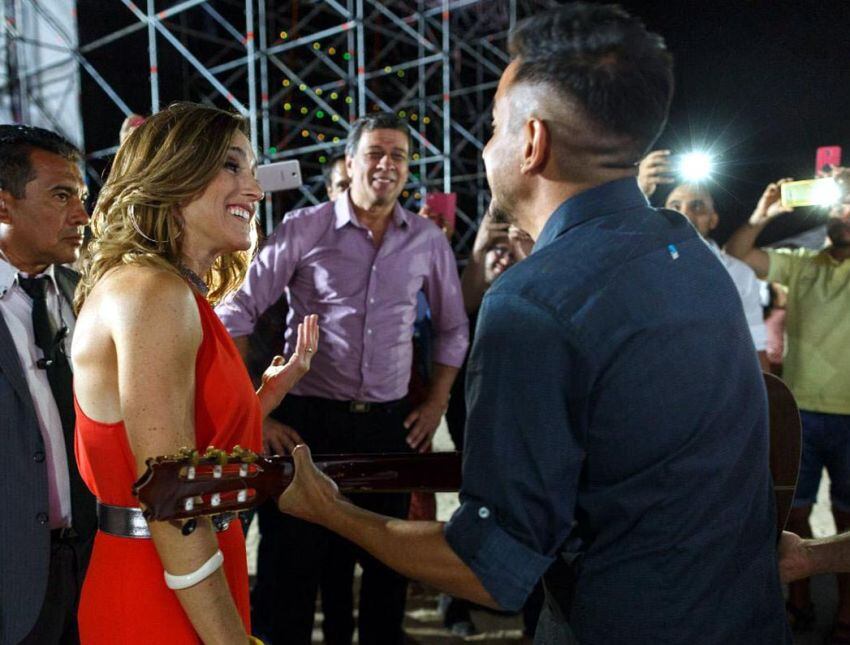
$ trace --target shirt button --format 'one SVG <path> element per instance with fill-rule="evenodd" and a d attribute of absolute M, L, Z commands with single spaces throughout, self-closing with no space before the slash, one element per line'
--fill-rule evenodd
<path fill-rule="evenodd" d="M 372 330 L 373 329 L 367 329 L 367 334 L 370 335 L 373 333 Z"/>
<path fill-rule="evenodd" d="M 369 304 L 373 304 L 375 303 L 375 299 L 374 298 L 370 298 L 369 302 L 371 303 Z"/>
<path fill-rule="evenodd" d="M 48 515 L 45 513 L 41 512 L 36 515 L 37 520 L 40 524 L 45 525 L 48 523 Z"/>
<path fill-rule="evenodd" d="M 33 458 L 35 462 L 40 463 L 44 462 L 45 458 L 45 453 L 41 451 L 38 451 L 33 454 Z"/>
<path fill-rule="evenodd" d="M 371 268 L 371 269 L 373 272 L 376 271 L 376 267 L 374 264 Z"/>
<path fill-rule="evenodd" d="M 485 519 L 489 518 L 490 514 L 490 510 L 487 507 L 483 506 L 479 508 L 478 514 L 481 519 Z"/>

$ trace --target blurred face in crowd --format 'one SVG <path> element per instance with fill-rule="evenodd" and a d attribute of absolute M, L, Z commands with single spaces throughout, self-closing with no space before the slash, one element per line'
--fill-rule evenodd
<path fill-rule="evenodd" d="M 340 159 L 334 163 L 330 176 L 330 180 L 326 187 L 327 194 L 330 201 L 334 200 L 347 190 L 351 182 L 350 178 L 347 171 L 345 159 Z"/>
<path fill-rule="evenodd" d="M 842 248 L 850 248 L 850 195 L 846 195 L 840 204 L 831 208 L 827 225 L 827 235 L 833 247 Z"/>
<path fill-rule="evenodd" d="M 708 237 L 709 233 L 717 226 L 719 218 L 715 210 L 712 197 L 707 190 L 698 186 L 687 184 L 680 184 L 671 192 L 666 201 L 665 207 L 682 213 L 691 223 L 703 237 Z"/>
<path fill-rule="evenodd" d="M 484 265 L 484 275 L 486 284 L 490 284 L 509 267 L 516 263 L 516 258 L 510 243 L 506 238 L 498 241 L 490 247 L 485 256 Z"/>
<path fill-rule="evenodd" d="M 23 196 L 18 199 L 7 190 L 0 191 L 0 247 L 17 268 L 30 274 L 39 273 L 52 264 L 73 263 L 78 257 L 83 241 L 84 228 L 90 220 L 83 203 L 87 191 L 78 167 L 75 162 L 53 153 L 35 148 L 30 151 L 29 159 L 35 177 L 26 184 Z"/>
<path fill-rule="evenodd" d="M 363 132 L 354 155 L 346 157 L 346 167 L 351 180 L 350 195 L 355 206 L 366 209 L 391 207 L 400 195 L 408 177 L 409 140 L 406 133 L 393 129 L 377 129 Z"/>

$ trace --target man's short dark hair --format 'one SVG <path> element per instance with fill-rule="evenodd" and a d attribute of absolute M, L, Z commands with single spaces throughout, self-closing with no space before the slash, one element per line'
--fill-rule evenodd
<path fill-rule="evenodd" d="M 356 151 L 363 133 L 378 130 L 386 129 L 397 130 L 404 133 L 407 137 L 408 143 L 408 148 L 411 148 L 410 131 L 406 122 L 399 117 L 392 113 L 382 112 L 377 112 L 361 117 L 353 124 L 348 136 L 345 149 L 345 153 L 350 156 L 354 155 Z"/>
<path fill-rule="evenodd" d="M 322 176 L 326 188 L 332 186 L 332 175 L 335 165 L 341 161 L 345 162 L 345 153 L 336 153 L 330 157 L 328 161 L 322 166 Z"/>
<path fill-rule="evenodd" d="M 76 147 L 64 138 L 52 131 L 37 127 L 21 125 L 0 125 L 0 189 L 9 191 L 15 198 L 23 198 L 26 184 L 37 176 L 31 162 L 30 156 L 32 149 L 39 149 L 49 153 L 55 154 L 77 163 L 81 157 Z"/>
<path fill-rule="evenodd" d="M 642 22 L 616 5 L 596 5 L 576 2 L 531 16 L 518 24 L 510 35 L 509 49 L 518 66 L 514 82 L 544 83 L 563 95 L 574 100 L 592 121 L 613 134 L 627 136 L 633 141 L 640 156 L 651 146 L 665 125 L 673 92 L 672 59 L 661 36 L 648 31 Z"/>

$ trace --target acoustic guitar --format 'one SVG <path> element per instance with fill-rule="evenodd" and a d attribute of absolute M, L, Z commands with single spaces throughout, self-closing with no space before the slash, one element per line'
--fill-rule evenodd
<path fill-rule="evenodd" d="M 292 480 L 294 469 L 292 458 L 287 456 L 266 457 L 236 447 L 231 454 L 210 447 L 204 454 L 186 449 L 176 456 L 151 458 L 147 462 L 147 470 L 134 485 L 133 491 L 142 505 L 146 519 L 156 521 L 188 518 L 244 510 L 258 505 L 269 498 L 276 499 Z M 462 453 L 454 452 L 423 454 L 371 454 L 315 455 L 314 460 L 318 468 L 336 482 L 343 493 L 383 492 L 448 492 L 460 490 Z M 800 418 L 793 395 L 781 380 L 769 374 L 764 374 L 769 403 L 771 445 L 770 460 L 777 506 L 777 523 L 780 532 L 784 526 L 793 500 L 800 457 Z"/>

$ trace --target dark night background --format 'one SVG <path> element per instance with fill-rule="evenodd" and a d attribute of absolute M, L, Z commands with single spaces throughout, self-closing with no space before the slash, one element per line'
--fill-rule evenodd
<path fill-rule="evenodd" d="M 669 123 L 657 146 L 683 153 L 695 147 L 714 151 L 722 164 L 713 188 L 722 223 L 716 234 L 721 241 L 749 214 L 767 182 L 789 175 L 800 179 L 812 176 L 816 146 L 843 145 L 845 162 L 850 162 L 850 0 L 825 0 L 820 2 L 673 0 L 666 2 L 624 1 L 618 3 L 643 18 L 650 29 L 663 35 L 675 58 L 677 89 Z M 141 31 L 121 41 L 120 47 L 92 52 L 90 59 L 138 112 L 148 108 L 147 68 L 126 61 L 146 60 L 147 32 Z M 114 145 L 118 128 L 123 117 L 86 75 L 82 73 L 84 126 L 88 151 Z M 81 44 L 134 21 L 119 0 L 79 0 L 78 9 Z M 782 218 L 764 233 L 768 241 L 817 224 L 818 214 L 798 211 Z M 189 71 L 185 65 L 168 69 L 161 65 L 161 102 L 187 98 L 180 74 Z M 212 4 L 224 12 L 237 10 L 236 4 L 221 0 Z M 209 23 L 190 25 L 199 30 L 215 27 Z M 160 54 L 166 57 L 170 48 L 160 43 Z"/>

